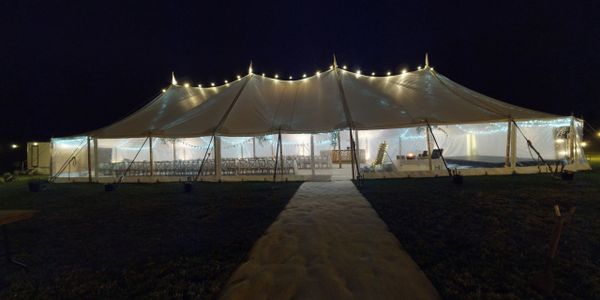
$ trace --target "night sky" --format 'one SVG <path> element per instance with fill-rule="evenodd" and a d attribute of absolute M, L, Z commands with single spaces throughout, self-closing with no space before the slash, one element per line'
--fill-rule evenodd
<path fill-rule="evenodd" d="M 19 1 L 0 2 L 2 41 L 0 52 L 1 123 L 0 134 L 3 143 L 48 139 L 53 136 L 73 135 L 104 126 L 122 118 L 150 100 L 170 84 L 170 72 L 174 70 L 180 82 L 200 83 L 219 82 L 245 73 L 251 59 L 256 73 L 300 76 L 330 66 L 333 52 L 337 55 L 339 64 L 346 64 L 353 70 L 360 68 L 363 72 L 414 69 L 423 63 L 424 52 L 429 52 L 431 64 L 439 72 L 461 84 L 490 96 L 515 104 L 556 114 L 581 116 L 588 120 L 600 120 L 600 81 L 596 70 L 600 65 L 600 6 L 597 1 L 501 1 L 494 5 L 484 1 L 456 4 L 452 1 L 433 2 L 429 1 L 343 1 L 326 3 L 298 1 L 284 1 L 259 5 L 257 1 L 244 1 L 239 4 L 227 1 L 178 1 L 125 3 L 104 1 Z"/>

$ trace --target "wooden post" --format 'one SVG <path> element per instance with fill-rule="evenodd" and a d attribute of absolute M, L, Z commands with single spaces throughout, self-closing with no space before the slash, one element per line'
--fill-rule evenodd
<path fill-rule="evenodd" d="M 87 140 L 87 155 L 88 173 L 88 182 L 91 183 L 92 183 L 92 173 L 91 154 L 91 139 L 88 135 Z"/>
<path fill-rule="evenodd" d="M 311 150 L 310 154 L 311 170 L 311 175 L 314 176 L 315 174 L 315 169 L 314 152 L 314 136 L 315 135 L 311 134 L 310 139 L 310 144 Z"/>
<path fill-rule="evenodd" d="M 149 136 L 149 159 L 150 167 L 149 172 L 150 170 L 150 176 L 153 176 L 154 174 L 154 168 L 153 151 L 153 141 L 152 136 Z"/>
<path fill-rule="evenodd" d="M 510 159 L 511 139 L 511 135 L 512 119 L 509 119 L 507 125 L 507 137 L 506 146 L 505 163 L 505 167 L 510 167 Z"/>
<path fill-rule="evenodd" d="M 431 154 L 432 149 L 431 145 L 430 136 L 430 128 L 431 127 L 427 126 L 426 131 L 427 135 L 426 137 L 428 153 L 428 165 L 430 173 L 433 170 Z"/>
<path fill-rule="evenodd" d="M 221 165 L 221 140 L 219 136 L 215 136 L 214 139 L 214 149 L 215 153 L 214 157 L 215 163 L 214 161 L 215 169 L 215 177 L 217 181 L 221 181 L 221 170 L 222 172 Z"/>
<path fill-rule="evenodd" d="M 98 181 L 99 183 L 99 178 L 98 174 L 99 166 L 98 147 L 98 139 L 96 138 L 93 139 L 94 145 L 94 168 L 94 177 L 97 183 Z"/>
<path fill-rule="evenodd" d="M 510 141 L 511 149 L 510 158 L 511 162 L 510 165 L 513 171 L 516 169 L 517 157 L 517 132 L 516 123 L 515 125 L 513 120 L 511 125 L 510 132 Z"/>

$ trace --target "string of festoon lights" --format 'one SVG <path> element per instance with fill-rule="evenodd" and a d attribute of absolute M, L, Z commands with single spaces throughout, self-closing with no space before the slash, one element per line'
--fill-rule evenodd
<path fill-rule="evenodd" d="M 302 72 L 300 76 L 289 75 L 286 77 L 278 73 L 274 73 L 271 77 L 265 73 L 255 73 L 251 61 L 248 71 L 248 75 L 256 75 L 265 78 L 280 81 L 286 81 L 292 83 L 306 81 L 312 78 L 317 78 L 324 74 L 327 71 L 322 71 L 318 69 L 311 75 Z M 343 65 L 339 67 L 334 56 L 334 63 L 328 67 L 329 72 L 336 68 L 340 68 L 344 72 L 348 72 L 353 74 L 357 77 L 378 78 L 405 75 L 411 72 L 406 68 L 402 69 L 398 72 L 393 72 L 389 70 L 385 72 L 376 72 L 364 73 L 360 68 L 356 68 L 354 71 L 350 71 L 348 65 Z M 187 82 L 180 85 L 176 79 L 173 71 L 171 83 L 174 86 L 182 86 L 186 88 L 215 88 L 226 87 L 235 82 L 241 80 L 246 77 L 239 74 L 235 76 L 233 80 L 225 79 L 220 84 L 215 81 L 211 81 L 208 85 L 198 84 L 195 86 Z M 424 70 L 429 70 L 434 71 L 433 67 L 429 66 L 428 57 L 426 53 L 425 60 L 425 67 L 420 65 L 413 72 Z M 161 90 L 163 93 L 167 91 L 167 87 Z"/>

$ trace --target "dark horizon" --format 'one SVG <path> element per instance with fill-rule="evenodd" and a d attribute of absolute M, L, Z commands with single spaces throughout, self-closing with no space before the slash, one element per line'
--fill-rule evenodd
<path fill-rule="evenodd" d="M 427 2 L 405 4 L 348 2 L 308 5 L 281 3 L 263 7 L 250 5 L 181 3 L 147 3 L 143 6 L 99 3 L 56 4 L 25 2 L 1 4 L 3 11 L 11 13 L 4 18 L 5 44 L 2 57 L 3 123 L 0 136 L 6 141 L 46 140 L 52 137 L 78 134 L 105 126 L 124 117 L 149 101 L 170 83 L 171 70 L 180 81 L 195 85 L 234 79 L 237 74 L 245 74 L 249 63 L 253 61 L 255 72 L 296 77 L 327 68 L 335 52 L 340 65 L 347 64 L 352 71 L 359 68 L 365 72 L 398 72 L 405 67 L 412 70 L 423 63 L 425 53 L 429 52 L 431 64 L 438 72 L 471 89 L 512 104 L 560 115 L 575 115 L 595 123 L 600 117 L 600 87 L 594 81 L 595 67 L 599 66 L 600 26 L 596 14 L 598 5 L 592 2 L 568 3 L 553 1 L 541 4 L 504 2 L 500 5 L 477 3 L 456 5 Z"/>

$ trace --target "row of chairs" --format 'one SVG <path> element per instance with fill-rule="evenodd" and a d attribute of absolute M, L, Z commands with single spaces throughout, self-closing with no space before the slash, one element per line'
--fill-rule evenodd
<path fill-rule="evenodd" d="M 315 168 L 318 169 L 330 169 L 332 168 L 332 164 L 331 157 L 329 156 L 322 155 L 318 156 L 314 157 Z M 295 160 L 297 164 L 298 169 L 311 169 L 311 158 L 308 156 L 291 156 L 291 158 Z"/>
<path fill-rule="evenodd" d="M 246 158 L 242 159 L 224 158 L 221 162 L 221 171 L 222 175 L 264 175 L 273 174 L 275 167 L 275 159 L 271 158 Z M 200 168 L 203 160 L 180 160 L 178 161 L 162 161 L 154 162 L 153 171 L 154 175 L 161 176 L 195 176 Z M 150 162 L 146 161 L 133 162 L 125 160 L 120 162 L 99 164 L 99 173 L 105 176 L 114 176 L 118 177 L 124 175 L 129 166 L 128 176 L 150 176 Z M 298 167 L 297 157 L 286 157 L 277 164 L 277 173 L 290 174 L 295 174 Z M 214 159 L 206 159 L 202 168 L 202 176 L 209 176 L 215 174 L 215 168 Z"/>

